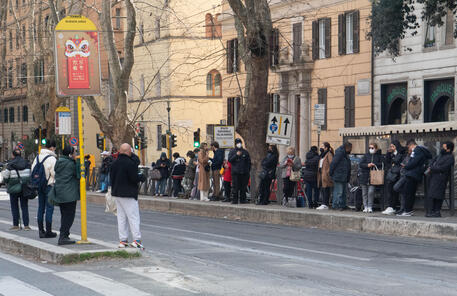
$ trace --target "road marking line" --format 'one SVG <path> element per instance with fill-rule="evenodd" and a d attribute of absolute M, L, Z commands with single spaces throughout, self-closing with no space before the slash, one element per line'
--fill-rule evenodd
<path fill-rule="evenodd" d="M 81 286 L 87 288 L 96 292 L 103 295 L 110 296 L 123 296 L 128 295 L 145 296 L 149 296 L 153 294 L 144 292 L 133 287 L 93 273 L 86 271 L 70 271 L 68 272 L 63 272 L 53 273 L 57 276 Z"/>
<path fill-rule="evenodd" d="M 9 261 L 13 263 L 27 268 L 41 273 L 47 273 L 54 272 L 53 270 L 40 266 L 13 256 L 5 254 L 0 252 L 0 259 L 3 259 Z"/>
<path fill-rule="evenodd" d="M 253 240 L 249 240 L 228 236 L 214 234 L 210 233 L 194 231 L 175 228 L 162 226 L 152 225 L 141 225 L 144 227 L 152 227 L 167 230 L 171 230 L 188 233 L 196 234 L 200 234 L 224 239 L 236 241 L 250 243 L 277 248 L 284 249 L 307 252 L 312 253 L 330 256 L 343 258 L 353 260 L 363 261 L 367 262 L 372 260 L 368 258 L 358 257 L 336 253 L 315 250 L 303 248 L 277 244 L 259 241 Z"/>
<path fill-rule="evenodd" d="M 0 295 L 7 296 L 52 296 L 52 295 L 26 283 L 9 276 L 0 277 Z"/>
<path fill-rule="evenodd" d="M 200 292 L 191 289 L 187 287 L 191 280 L 192 282 L 199 279 L 195 277 L 188 277 L 184 276 L 181 272 L 174 270 L 162 267 L 141 267 L 127 268 L 123 268 L 123 270 L 151 279 L 155 281 L 169 286 L 175 288 L 189 292 L 195 294 L 199 294 Z"/>

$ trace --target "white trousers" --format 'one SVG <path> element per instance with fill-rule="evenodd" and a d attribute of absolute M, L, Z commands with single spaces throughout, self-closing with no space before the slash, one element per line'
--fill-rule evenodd
<path fill-rule="evenodd" d="M 129 234 L 129 227 L 132 234 L 133 240 L 141 240 L 140 225 L 140 218 L 138 201 L 133 198 L 124 198 L 116 197 L 117 214 L 119 241 L 127 241 Z"/>
<path fill-rule="evenodd" d="M 208 197 L 209 193 L 209 191 L 200 191 L 200 197 L 201 201 L 209 201 Z"/>

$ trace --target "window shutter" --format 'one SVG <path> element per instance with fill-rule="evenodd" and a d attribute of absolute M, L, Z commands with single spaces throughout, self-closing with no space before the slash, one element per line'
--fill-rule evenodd
<path fill-rule="evenodd" d="M 274 100 L 273 95 L 274 94 L 271 93 L 267 94 L 267 95 L 269 99 L 269 112 L 273 112 L 273 110 L 274 106 L 273 108 Z"/>
<path fill-rule="evenodd" d="M 301 52 L 302 38 L 301 34 L 302 28 L 302 24 L 300 23 L 297 23 L 293 24 L 293 61 L 295 62 L 299 62 L 300 60 Z"/>
<path fill-rule="evenodd" d="M 319 22 L 317 21 L 313 21 L 312 24 L 312 58 L 313 60 L 317 60 L 319 57 Z"/>
<path fill-rule="evenodd" d="M 273 41 L 272 61 L 271 65 L 274 66 L 278 65 L 279 63 L 279 29 L 274 29 L 272 33 Z"/>
<path fill-rule="evenodd" d="M 353 52 L 355 53 L 359 53 L 360 51 L 360 14 L 359 10 L 358 10 L 353 13 Z"/>
<path fill-rule="evenodd" d="M 350 108 L 350 103 L 349 88 L 347 87 L 345 87 L 344 92 L 345 101 L 344 110 L 344 127 L 350 127 Z"/>
<path fill-rule="evenodd" d="M 228 98 L 227 101 L 227 124 L 230 125 L 234 125 L 233 118 L 233 98 Z"/>
<path fill-rule="evenodd" d="M 327 108 L 328 110 L 327 101 L 327 89 L 325 88 L 323 89 L 319 89 L 318 92 L 318 104 L 324 104 L 325 106 L 325 122 L 323 126 L 322 125 L 321 130 L 327 130 Z"/>
<path fill-rule="evenodd" d="M 240 67 L 239 68 L 239 63 L 240 59 L 239 58 L 238 43 L 238 39 L 234 39 L 233 42 L 233 57 L 234 63 L 233 70 L 234 72 L 238 72 Z"/>
<path fill-rule="evenodd" d="M 227 73 L 233 73 L 233 50 L 232 43 L 233 45 L 233 40 L 228 40 L 227 43 L 226 47 L 227 59 Z"/>
<path fill-rule="evenodd" d="M 339 55 L 343 55 L 346 54 L 346 21 L 345 14 L 340 14 L 338 17 L 338 51 Z"/>
<path fill-rule="evenodd" d="M 325 21 L 325 56 L 326 58 L 330 58 L 331 56 L 331 18 L 326 18 Z"/>
<path fill-rule="evenodd" d="M 350 125 L 351 123 L 350 127 L 355 127 L 355 88 L 356 87 L 352 86 L 350 88 L 349 86 L 350 94 L 350 116 L 351 120 Z"/>

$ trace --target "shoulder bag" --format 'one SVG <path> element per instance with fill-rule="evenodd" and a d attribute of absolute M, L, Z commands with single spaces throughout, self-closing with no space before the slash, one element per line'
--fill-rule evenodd
<path fill-rule="evenodd" d="M 384 170 L 383 166 L 381 170 L 379 170 L 376 165 L 375 167 L 374 167 L 375 169 L 370 170 L 370 185 L 384 185 Z"/>

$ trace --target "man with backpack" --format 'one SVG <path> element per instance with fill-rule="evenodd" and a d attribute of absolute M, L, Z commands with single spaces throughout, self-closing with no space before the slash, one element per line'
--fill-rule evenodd
<path fill-rule="evenodd" d="M 48 199 L 47 195 L 55 182 L 55 173 L 54 168 L 57 158 L 55 152 L 56 148 L 56 144 L 55 140 L 47 140 L 46 148 L 42 148 L 40 153 L 34 160 L 32 165 L 31 184 L 38 192 L 38 209 L 37 220 L 39 231 L 39 238 L 52 238 L 57 236 L 56 232 L 52 232 L 52 219 L 54 208 L 54 206 L 50 205 L 47 200 Z M 44 220 L 45 215 L 46 227 L 46 232 L 43 224 Z"/>

